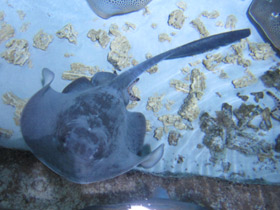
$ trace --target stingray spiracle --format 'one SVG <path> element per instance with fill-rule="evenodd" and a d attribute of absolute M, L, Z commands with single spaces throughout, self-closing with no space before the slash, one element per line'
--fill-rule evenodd
<path fill-rule="evenodd" d="M 135 84 L 139 81 L 139 78 L 138 78 L 130 84 L 127 89 L 129 95 L 129 99 L 132 101 L 140 101 L 140 98 L 139 98 L 133 94 L 132 89 Z"/>

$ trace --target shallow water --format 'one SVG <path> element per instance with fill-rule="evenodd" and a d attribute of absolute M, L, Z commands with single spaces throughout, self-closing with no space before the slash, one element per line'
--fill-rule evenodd
<path fill-rule="evenodd" d="M 253 50 L 248 48 L 248 43 L 244 41 L 244 46 L 239 54 L 245 60 L 240 60 L 243 66 L 237 63 L 237 59 L 232 63 L 222 62 L 227 55 L 234 55 L 235 51 L 229 46 L 210 52 L 188 58 L 166 61 L 159 64 L 157 72 L 152 74 L 146 73 L 140 76 L 140 80 L 136 85 L 139 90 L 141 101 L 131 110 L 142 112 L 150 123 L 150 127 L 146 134 L 145 143 L 149 144 L 153 150 L 161 143 L 165 143 L 165 153 L 161 161 L 151 169 L 145 170 L 140 167 L 136 169 L 162 176 L 186 176 L 191 174 L 215 177 L 246 182 L 265 182 L 279 184 L 279 153 L 275 152 L 276 139 L 279 134 L 279 120 L 271 119 L 272 127 L 260 126 L 263 120 L 264 110 L 267 106 L 271 111 L 275 106 L 274 99 L 265 93 L 269 91 L 279 97 L 279 92 L 274 88 L 265 87 L 260 77 L 264 72 L 277 65 L 280 61 L 274 51 L 268 46 L 264 46 L 264 52 L 259 52 L 258 58 L 251 55 Z M 56 78 L 51 86 L 59 92 L 71 81 L 62 79 L 63 72 L 70 70 L 73 63 L 81 63 L 87 66 L 97 66 L 105 71 L 113 72 L 114 66 L 106 60 L 110 49 L 108 44 L 104 49 L 96 42 L 92 42 L 87 36 L 89 30 L 93 29 L 97 30 L 101 29 L 108 32 L 112 23 L 118 25 L 120 33 L 126 37 L 131 47 L 127 53 L 139 62 L 145 60 L 146 52 L 154 55 L 183 44 L 200 38 L 200 34 L 190 23 L 198 17 L 211 35 L 235 29 L 250 28 L 252 33 L 247 42 L 263 43 L 263 40 L 253 25 L 247 17 L 246 12 L 251 2 L 247 0 L 234 2 L 218 0 L 211 4 L 206 0 L 186 1 L 187 7 L 184 11 L 176 5 L 177 1 L 154 0 L 148 6 L 150 14 L 143 15 L 143 10 L 125 15 L 113 17 L 107 20 L 97 17 L 90 9 L 85 1 L 47 1 L 35 3 L 29 0 L 22 1 L 6 1 L 0 9 L 5 14 L 0 24 L 9 23 L 15 30 L 14 36 L 0 43 L 0 53 L 7 50 L 5 45 L 14 39 L 22 39 L 27 40 L 30 57 L 20 65 L 10 64 L 2 57 L 0 61 L 0 95 L 4 96 L 8 92 L 12 92 L 21 99 L 28 99 L 42 87 L 41 80 L 41 69 L 46 67 L 55 72 Z M 211 128 L 209 133 L 201 131 L 202 114 L 206 112 L 213 118 L 206 118 L 207 122 L 216 117 L 216 112 L 221 110 L 223 102 L 232 106 L 232 110 L 237 110 L 241 104 L 260 106 L 252 108 L 256 116 L 238 127 L 238 119 L 234 113 L 231 120 L 237 127 L 233 129 L 226 128 L 226 122 L 219 122 L 212 126 L 223 130 L 221 135 L 211 135 Z M 6 129 L 13 132 L 9 140 L 2 138 L 0 144 L 12 147 L 19 144 L 21 138 L 20 129 L 15 123 L 14 116 L 15 108 L 2 102 L 0 106 L 0 128 Z M 191 76 L 196 70 L 199 74 L 195 82 L 200 82 L 205 78 L 206 90 L 199 85 L 195 90 L 200 93 L 200 97 L 194 100 L 193 109 L 199 113 L 192 118 L 184 119 L 178 117 L 178 111 L 187 96 L 192 83 Z M 53 40 L 44 51 L 33 46 L 33 38 L 41 29 L 46 33 L 53 36 Z M 167 24 L 170 12 L 180 9 L 186 18 L 181 29 L 177 29 Z M 67 39 L 58 37 L 55 33 L 70 23 L 77 33 L 77 43 L 70 43 Z M 218 62 L 213 70 L 208 70 L 202 62 L 209 53 L 211 55 L 221 53 L 211 64 Z M 233 85 L 233 81 L 247 75 L 245 82 L 250 83 L 245 87 L 237 88 Z M 147 103 L 150 97 L 157 97 L 159 106 L 147 110 Z M 213 19 L 200 15 L 205 9 L 209 12 L 218 11 L 219 16 Z M 169 124 L 164 125 L 158 118 L 166 115 L 176 115 Z M 171 130 L 180 135 L 177 144 L 167 140 Z M 234 15 L 237 21 L 232 27 L 225 28 L 226 21 L 229 15 Z M 161 33 L 166 33 L 171 41 L 159 42 L 158 37 Z M 154 133 L 157 128 L 163 128 L 162 136 L 159 140 L 154 137 Z M 182 86 L 177 90 L 169 84 L 175 81 L 181 81 Z M 250 93 L 263 92 L 263 97 L 258 100 Z M 236 139 L 227 137 L 226 133 L 239 134 Z M 242 100 L 237 94 L 249 97 L 247 101 Z M 136 25 L 126 29 L 127 22 Z M 175 123 L 187 128 L 180 129 L 176 128 Z M 112 35 L 108 35 L 111 42 L 116 38 Z M 157 24 L 154 29 L 151 24 Z M 253 115 L 252 109 L 248 115 Z M 130 67 L 125 67 L 123 71 Z"/>

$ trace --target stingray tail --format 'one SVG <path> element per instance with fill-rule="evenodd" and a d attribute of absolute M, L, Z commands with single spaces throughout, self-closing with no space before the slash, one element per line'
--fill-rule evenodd
<path fill-rule="evenodd" d="M 167 51 L 171 54 L 164 59 L 172 59 L 185 57 L 194 55 L 206 52 L 220 47 L 225 46 L 241 39 L 244 38 L 248 37 L 250 34 L 250 30 L 248 29 L 242 29 L 244 30 L 239 30 L 228 32 L 223 33 L 211 36 L 198 40 L 195 41 L 176 48 L 169 51 Z"/>
<path fill-rule="evenodd" d="M 170 50 L 153 57 L 139 64 L 120 75 L 116 78 L 118 85 L 122 80 L 122 87 L 120 88 L 125 88 L 129 86 L 138 76 L 153 66 L 163 60 L 173 59 L 185 57 L 194 55 L 206 52 L 232 43 L 247 37 L 251 34 L 249 29 L 243 29 L 241 30 L 231 31 L 211 36 L 201 39 L 192 42 Z"/>

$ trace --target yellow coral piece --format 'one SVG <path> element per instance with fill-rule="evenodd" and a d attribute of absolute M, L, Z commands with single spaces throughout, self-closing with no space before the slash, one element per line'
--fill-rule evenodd
<path fill-rule="evenodd" d="M 225 28 L 235 29 L 237 21 L 237 18 L 233 15 L 229 15 L 226 20 Z"/>
<path fill-rule="evenodd" d="M 78 32 L 76 31 L 75 30 L 73 26 L 71 25 L 73 24 L 68 24 L 66 25 L 60 30 L 56 32 L 57 37 L 62 38 L 66 38 L 71 43 L 77 44 L 77 40 Z"/>
<path fill-rule="evenodd" d="M 129 42 L 125 36 L 116 36 L 114 40 L 111 42 L 110 46 L 110 50 L 111 50 L 108 55 L 108 61 L 116 68 L 120 70 L 124 68 L 129 67 L 131 63 L 131 57 L 128 53 L 131 47 L 129 43 Z"/>
<path fill-rule="evenodd" d="M 168 24 L 176 29 L 181 29 L 183 27 L 186 17 L 185 18 L 184 14 L 182 10 L 176 10 L 174 11 L 169 15 Z"/>
<path fill-rule="evenodd" d="M 43 32 L 42 28 L 33 38 L 33 46 L 40 49 L 45 50 L 47 49 L 49 45 L 53 40 L 53 36 L 44 32 Z"/>
<path fill-rule="evenodd" d="M 200 111 L 200 110 L 198 106 L 198 101 L 195 95 L 195 94 L 190 93 L 184 101 L 184 102 L 181 107 L 178 113 L 182 118 L 187 120 L 191 122 L 198 118 Z"/>
<path fill-rule="evenodd" d="M 249 43 L 249 48 L 251 52 L 250 55 L 253 59 L 258 60 L 265 60 L 269 58 L 270 57 L 274 56 L 276 53 L 268 43 L 258 43 L 253 42 Z"/>
<path fill-rule="evenodd" d="M 88 33 L 87 35 L 89 39 L 90 38 L 92 42 L 98 41 L 102 48 L 106 48 L 110 41 L 110 37 L 108 36 L 106 31 L 98 29 L 100 30 L 97 31 L 93 29 L 91 29 Z"/>
<path fill-rule="evenodd" d="M 241 88 L 246 87 L 253 84 L 257 82 L 257 79 L 254 74 L 247 69 L 244 76 L 238 79 L 232 81 L 233 84 L 235 88 Z"/>
<path fill-rule="evenodd" d="M 22 10 L 17 10 L 18 15 L 21 20 L 23 20 L 24 19 L 26 15 L 24 11 Z"/>
<path fill-rule="evenodd" d="M 173 79 L 172 79 L 169 84 L 170 84 L 170 86 L 175 88 L 177 91 L 181 91 L 185 93 L 189 93 L 190 89 L 188 84 L 183 82 L 184 81 Z"/>
<path fill-rule="evenodd" d="M 176 3 L 176 5 L 178 8 L 183 10 L 184 12 L 187 8 L 187 3 L 184 1 L 180 1 Z"/>
<path fill-rule="evenodd" d="M 5 16 L 5 15 L 4 11 L 0 11 L 0 21 L 3 21 Z"/>
<path fill-rule="evenodd" d="M 67 71 L 64 71 L 62 75 L 62 79 L 69 80 L 73 80 L 77 79 L 81 77 L 86 77 L 90 80 L 95 73 L 103 71 L 97 66 L 87 66 L 81 63 L 72 63 L 71 66 L 71 70 Z"/>
<path fill-rule="evenodd" d="M 211 12 L 205 11 L 204 11 L 200 14 L 203 14 L 201 15 L 209 19 L 215 19 L 220 16 L 219 12 L 216 10 L 215 10 Z"/>
<path fill-rule="evenodd" d="M 146 107 L 147 110 L 152 110 L 154 112 L 158 112 L 162 107 L 162 103 L 163 95 L 159 96 L 149 97 L 148 100 Z"/>
<path fill-rule="evenodd" d="M 195 29 L 197 29 L 200 34 L 200 37 L 203 38 L 209 36 L 209 32 L 207 30 L 205 26 L 199 18 L 197 18 L 192 21 L 191 22 L 191 23 Z"/>
<path fill-rule="evenodd" d="M 17 96 L 14 93 L 10 92 L 6 92 L 2 97 L 3 103 L 9 105 L 10 105 L 16 108 L 14 115 L 14 120 L 16 125 L 19 126 L 20 124 L 20 119 L 22 111 L 24 107 L 27 102 L 27 100 L 26 99 L 22 99 Z"/>
<path fill-rule="evenodd" d="M 1 24 L 0 35 L 0 44 L 4 41 L 5 41 L 14 36 L 15 32 L 14 28 L 11 25 L 4 23 Z"/>
<path fill-rule="evenodd" d="M 159 33 L 158 40 L 161 42 L 165 42 L 166 41 L 171 42 L 172 39 L 171 38 L 167 33 L 161 33 L 160 35 Z"/>
<path fill-rule="evenodd" d="M 10 63 L 23 66 L 27 60 L 28 60 L 30 56 L 28 44 L 27 40 L 21 39 L 14 39 L 10 41 L 6 44 L 6 46 L 7 50 L 2 53 L 1 56 L 2 57 Z"/>

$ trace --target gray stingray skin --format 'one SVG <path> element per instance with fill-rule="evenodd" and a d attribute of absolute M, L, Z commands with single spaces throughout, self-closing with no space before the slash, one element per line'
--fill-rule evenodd
<path fill-rule="evenodd" d="M 145 7 L 151 0 L 87 0 L 88 3 L 92 10 L 99 16 L 105 19 L 106 19 L 112 16 L 122 14 L 128 13 L 139 10 Z"/>
<path fill-rule="evenodd" d="M 249 8 L 248 12 L 251 17 L 254 21 L 256 23 L 259 25 L 267 37 L 275 47 L 279 50 L 280 50 L 280 0 L 253 0 Z"/>
<path fill-rule="evenodd" d="M 156 164 L 162 157 L 164 148 L 162 144 L 148 155 L 140 156 L 137 154 L 142 151 L 146 127 L 144 115 L 140 113 L 127 111 L 126 107 L 129 101 L 128 87 L 137 79 L 139 75 L 160 61 L 188 56 L 214 49 L 220 46 L 223 46 L 249 36 L 250 29 L 244 29 L 216 35 L 199 40 L 165 52 L 143 62 L 119 75 L 106 72 L 97 73 L 90 81 L 83 77 L 76 80 L 71 83 L 60 93 L 52 89 L 50 86 L 54 78 L 54 73 L 47 69 L 43 69 L 43 74 L 46 85 L 31 98 L 26 105 L 23 111 L 21 119 L 21 130 L 24 138 L 31 151 L 38 159 L 55 172 L 60 175 L 73 182 L 84 184 L 109 179 L 115 177 L 128 171 L 140 164 L 144 167 L 149 168 Z"/>

